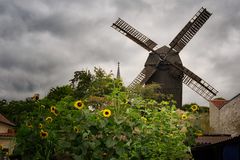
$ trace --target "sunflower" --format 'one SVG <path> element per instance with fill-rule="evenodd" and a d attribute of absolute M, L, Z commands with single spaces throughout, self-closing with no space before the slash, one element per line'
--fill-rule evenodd
<path fill-rule="evenodd" d="M 80 132 L 80 128 L 76 126 L 73 127 L 75 128 L 73 128 L 76 133 L 79 133 Z"/>
<path fill-rule="evenodd" d="M 48 132 L 43 130 L 41 130 L 40 133 L 40 137 L 43 138 L 47 138 L 48 136 Z"/>
<path fill-rule="evenodd" d="M 53 121 L 52 117 L 47 117 L 45 120 L 49 123 L 51 123 Z"/>
<path fill-rule="evenodd" d="M 33 128 L 32 124 L 28 123 L 25 125 L 29 128 Z"/>
<path fill-rule="evenodd" d="M 57 110 L 55 106 L 51 106 L 50 111 L 52 113 L 56 116 L 57 116 Z"/>
<path fill-rule="evenodd" d="M 79 100 L 75 102 L 74 105 L 75 108 L 81 110 L 84 106 L 83 102 L 80 100 Z"/>
<path fill-rule="evenodd" d="M 191 108 L 194 113 L 196 111 L 200 108 L 196 105 L 192 105 Z"/>
<path fill-rule="evenodd" d="M 42 122 L 41 124 L 40 122 L 38 127 L 41 129 L 43 128 Z"/>
<path fill-rule="evenodd" d="M 182 120 L 186 120 L 188 118 L 186 114 L 182 114 L 181 118 Z"/>
<path fill-rule="evenodd" d="M 147 118 L 143 117 L 141 117 L 141 119 L 145 124 L 147 122 Z"/>
<path fill-rule="evenodd" d="M 195 132 L 195 135 L 198 136 L 202 136 L 203 134 L 201 130 L 199 130 Z"/>
<path fill-rule="evenodd" d="M 103 116 L 108 118 L 109 117 L 111 116 L 111 110 L 107 109 L 104 109 L 103 112 Z"/>
<path fill-rule="evenodd" d="M 57 109 L 56 108 L 55 106 L 51 106 L 50 108 L 51 112 L 53 112 Z"/>

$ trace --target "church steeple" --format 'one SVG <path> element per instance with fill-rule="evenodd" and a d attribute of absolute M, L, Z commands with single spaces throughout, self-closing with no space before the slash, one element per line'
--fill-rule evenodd
<path fill-rule="evenodd" d="M 117 75 L 117 79 L 118 79 L 122 78 L 120 76 L 120 63 L 118 62 Z"/>

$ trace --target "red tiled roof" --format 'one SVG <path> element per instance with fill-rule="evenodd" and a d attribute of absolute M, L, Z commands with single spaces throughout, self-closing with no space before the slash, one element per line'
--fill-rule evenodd
<path fill-rule="evenodd" d="M 0 115 L 0 122 L 11 126 L 15 126 L 15 124 L 11 122 L 1 114 Z"/>
<path fill-rule="evenodd" d="M 227 102 L 228 104 L 228 100 L 216 99 L 215 100 L 211 100 L 210 102 L 219 109 L 221 109 Z"/>
<path fill-rule="evenodd" d="M 196 138 L 195 140 L 197 144 L 213 144 L 221 142 L 228 140 L 232 138 L 230 135 L 204 135 L 206 136 L 201 136 Z"/>

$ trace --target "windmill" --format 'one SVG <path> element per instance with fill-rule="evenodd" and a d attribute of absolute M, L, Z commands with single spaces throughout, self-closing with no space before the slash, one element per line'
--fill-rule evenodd
<path fill-rule="evenodd" d="M 113 23 L 111 27 L 112 27 L 138 44 L 150 52 L 143 69 L 128 87 L 132 90 L 137 84 L 144 85 L 149 84 L 154 82 L 159 83 L 161 88 L 159 92 L 166 94 L 171 94 L 176 101 L 178 106 L 182 106 L 182 83 L 186 84 L 190 88 L 208 101 L 212 99 L 218 92 L 218 91 L 205 81 L 201 78 L 185 67 L 183 66 L 180 58 L 179 53 L 193 37 L 203 25 L 207 21 L 212 14 L 202 7 L 184 27 L 171 42 L 169 45 L 171 47 L 163 46 L 156 49 L 157 44 L 146 36 L 144 35 L 120 18 L 118 18 L 116 22 Z"/>

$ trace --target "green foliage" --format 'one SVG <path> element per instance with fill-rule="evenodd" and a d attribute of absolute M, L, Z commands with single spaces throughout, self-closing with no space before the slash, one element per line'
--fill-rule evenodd
<path fill-rule="evenodd" d="M 34 110 L 34 106 L 36 106 L 36 105 L 35 101 L 11 101 L 8 103 L 7 101 L 3 100 L 2 101 L 0 104 L 0 113 L 7 117 L 8 117 L 9 120 L 13 122 L 18 126 L 23 120 L 28 113 L 33 111 Z"/>
<path fill-rule="evenodd" d="M 151 84 L 150 84 L 143 87 L 140 85 L 136 85 L 133 91 L 132 90 L 132 94 L 133 98 L 135 96 L 141 96 L 145 99 L 151 99 L 158 100 L 160 96 L 160 93 L 157 91 L 160 89 L 160 85 L 155 83 Z"/>
<path fill-rule="evenodd" d="M 199 106 L 199 105 L 195 103 L 191 103 L 189 104 L 184 104 L 181 108 L 182 110 L 190 112 L 192 111 L 191 106 L 196 105 L 199 107 L 197 111 L 199 112 L 197 113 L 208 113 L 209 112 L 209 108 L 205 106 Z"/>
<path fill-rule="evenodd" d="M 73 91 L 70 85 L 65 85 L 60 87 L 58 86 L 55 88 L 51 88 L 47 96 L 46 97 L 51 100 L 59 101 L 63 98 L 70 95 L 73 95 Z"/>
<path fill-rule="evenodd" d="M 180 122 L 181 116 L 178 115 L 174 106 L 169 106 L 163 103 L 158 103 L 153 100 L 145 100 L 140 97 L 133 98 L 130 103 L 126 103 L 129 95 L 125 92 L 121 92 L 119 88 L 115 88 L 111 94 L 105 97 L 106 99 L 102 102 L 102 108 L 93 111 L 89 110 L 87 106 L 91 106 L 93 104 L 86 99 L 84 109 L 79 110 L 74 107 L 73 97 L 65 97 L 55 105 L 58 114 L 51 112 L 50 106 L 42 106 L 36 107 L 34 112 L 30 113 L 26 118 L 25 122 L 18 131 L 16 153 L 23 155 L 24 159 L 44 159 L 44 157 L 49 157 L 54 154 L 69 154 L 75 159 L 143 159 L 169 159 L 186 158 L 189 156 L 186 152 L 190 149 L 183 143 L 186 138 L 185 133 L 181 132 Z M 43 139 L 39 135 L 42 129 L 48 133 L 48 137 Z M 107 108 L 111 112 L 110 116 L 103 115 Z M 49 124 L 46 120 L 47 117 L 52 117 L 53 121 Z M 39 128 L 40 122 L 44 128 Z M 30 145 L 33 141 L 35 145 Z"/>
<path fill-rule="evenodd" d="M 143 97 L 145 99 L 151 99 L 155 100 L 159 102 L 164 101 L 171 101 L 171 103 L 176 104 L 176 100 L 175 102 L 172 98 L 174 97 L 171 95 L 167 95 L 160 92 L 161 87 L 160 84 L 156 83 L 151 83 L 153 84 L 148 84 L 143 87 L 142 85 L 137 85 L 132 89 L 130 93 L 132 97 L 139 96 Z"/>
<path fill-rule="evenodd" d="M 112 74 L 108 74 L 100 68 L 94 68 L 94 75 L 89 71 L 78 71 L 74 73 L 74 77 L 71 81 L 71 87 L 67 85 L 60 87 L 52 88 L 46 97 L 37 101 L 24 101 L 5 103 L 0 103 L 2 109 L 10 107 L 14 114 L 22 113 L 22 115 L 17 117 L 19 126 L 16 139 L 17 143 L 14 153 L 22 155 L 22 158 L 27 160 L 34 159 L 42 160 L 51 159 L 61 159 L 64 157 L 77 160 L 82 159 L 112 159 L 110 160 L 123 159 L 187 159 L 191 158 L 190 150 L 190 146 L 194 144 L 193 140 L 196 136 L 196 132 L 200 130 L 196 120 L 200 110 L 191 111 L 191 105 L 184 111 L 177 109 L 171 100 L 158 102 L 159 93 L 154 92 L 160 87 L 155 84 L 136 89 L 134 92 L 129 92 L 122 84 L 121 80 L 112 78 Z"/>
<path fill-rule="evenodd" d="M 187 128 L 186 128 L 187 130 L 186 135 L 187 133 L 187 138 L 185 142 L 188 146 L 192 146 L 196 145 L 195 143 L 195 139 L 197 136 L 201 136 L 205 133 L 209 133 L 210 129 L 209 122 L 209 109 L 208 107 L 200 106 L 195 103 L 190 103 L 192 104 L 185 104 L 181 109 L 182 113 L 184 111 L 188 116 L 188 121 L 190 121 L 186 124 Z"/>
<path fill-rule="evenodd" d="M 86 96 L 86 95 L 90 95 L 89 89 L 91 86 L 92 81 L 93 77 L 93 76 L 90 72 L 89 70 L 84 71 L 83 69 L 82 71 L 78 71 L 74 72 L 74 78 L 70 80 L 72 88 L 73 88 L 74 92 L 74 96 L 77 97 L 82 98 Z"/>
<path fill-rule="evenodd" d="M 54 126 L 52 124 L 46 121 L 46 116 L 51 116 L 49 112 L 45 107 L 44 105 L 40 105 L 38 102 L 37 106 L 34 107 L 34 111 L 27 114 L 22 122 L 20 127 L 17 131 L 16 141 L 17 143 L 14 153 L 18 155 L 22 155 L 22 158 L 25 160 L 39 159 L 37 160 L 45 159 L 50 159 L 52 155 L 54 152 L 54 148 L 56 141 L 54 130 L 50 129 Z M 48 130 L 52 131 L 51 132 L 47 138 L 41 138 L 40 134 L 43 129 L 45 131 Z"/>
<path fill-rule="evenodd" d="M 187 137 L 185 132 L 182 132 L 182 128 L 185 127 L 185 121 L 181 119 L 181 114 L 178 113 L 175 107 L 168 102 L 164 102 L 158 103 L 156 100 L 146 99 L 140 96 L 131 97 L 129 93 L 124 90 L 120 81 L 114 78 L 110 85 L 112 87 L 108 94 L 97 96 L 98 94 L 89 97 L 76 102 L 72 96 L 67 96 L 54 104 L 50 100 L 48 105 L 46 99 L 41 100 L 37 103 L 37 107 L 34 107 L 34 111 L 29 113 L 17 133 L 17 145 L 15 153 L 20 154 L 26 159 L 49 159 L 54 156 L 59 158 L 59 155 L 68 155 L 74 159 L 182 159 L 190 157 L 189 151 L 189 147 L 183 144 Z M 41 131 L 47 132 L 48 136 L 44 138 L 40 136 Z M 47 120 L 47 117 L 51 117 L 53 122 L 49 123 Z M 101 80 L 95 82 L 102 85 Z M 80 102 L 85 104 L 75 107 L 80 104 Z M 39 128 L 39 124 L 42 124 L 42 128 Z"/>
<path fill-rule="evenodd" d="M 100 97 L 105 95 L 111 93 L 114 86 L 114 79 L 112 78 L 112 74 L 107 74 L 103 69 L 94 67 L 94 74 L 93 74 L 88 70 L 76 71 L 74 74 L 74 78 L 70 80 L 72 88 L 73 88 L 74 95 L 72 95 L 76 98 L 86 98 L 90 96 L 98 96 Z"/>

